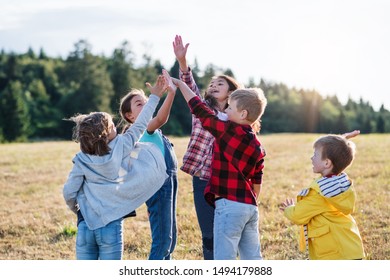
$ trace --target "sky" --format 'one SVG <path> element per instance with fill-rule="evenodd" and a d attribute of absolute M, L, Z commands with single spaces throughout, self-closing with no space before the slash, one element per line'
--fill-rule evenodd
<path fill-rule="evenodd" d="M 388 83 L 390 76 L 390 1 L 386 0 L 190 0 L 141 0 L 137 1 L 105 0 L 0 0 L 0 48 L 8 52 L 25 53 L 30 47 L 38 53 L 41 48 L 50 56 L 66 58 L 75 48 L 75 43 L 82 39 L 87 40 L 94 54 L 104 54 L 108 56 L 125 41 L 129 42 L 138 62 L 142 62 L 142 55 L 146 53 L 154 59 L 159 59 L 164 67 L 169 69 L 175 61 L 172 44 L 176 34 L 182 35 L 184 43 L 190 43 L 187 55 L 189 66 L 193 65 L 196 59 L 201 70 L 210 64 L 223 68 L 230 68 L 238 81 L 244 84 L 252 79 L 257 83 L 261 78 L 270 83 L 283 83 L 292 88 L 318 91 L 323 96 L 336 95 L 343 104 L 350 98 L 358 102 L 361 98 L 378 110 L 382 104 L 390 111 L 390 91 Z"/>

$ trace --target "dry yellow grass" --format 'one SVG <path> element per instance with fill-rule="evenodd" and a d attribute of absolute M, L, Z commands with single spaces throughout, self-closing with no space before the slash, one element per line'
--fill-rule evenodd
<path fill-rule="evenodd" d="M 0 260 L 75 259 L 75 241 L 76 217 L 66 206 L 62 196 L 62 188 L 72 164 L 71 159 L 78 150 L 78 145 L 69 141 L 22 144 L 0 144 Z M 310 158 L 312 151 L 311 144 L 319 135 L 309 134 L 273 134 L 259 137 L 267 150 L 266 164 L 260 209 L 260 229 L 263 258 L 273 260 L 296 259 L 306 259 L 306 255 L 298 253 L 297 244 L 297 236 L 298 228 L 285 219 L 276 206 L 287 197 L 293 197 L 302 188 L 306 187 L 314 175 L 311 171 Z M 390 195 L 390 163 L 387 155 L 390 145 L 390 135 L 360 135 L 355 140 L 358 150 L 355 162 L 347 171 L 354 181 L 358 196 L 355 216 L 362 234 L 368 259 L 386 260 L 390 259 L 389 231 L 390 223 L 389 199 Z M 179 171 L 179 188 L 177 212 L 178 226 L 178 243 L 174 255 L 174 259 L 202 260 L 199 230 L 193 205 L 191 177 Z M 150 233 L 145 206 L 137 210 L 137 217 L 125 219 L 125 246 L 124 259 L 147 259 L 150 243 Z M 171 137 L 180 163 L 189 138 L 177 138 Z"/>

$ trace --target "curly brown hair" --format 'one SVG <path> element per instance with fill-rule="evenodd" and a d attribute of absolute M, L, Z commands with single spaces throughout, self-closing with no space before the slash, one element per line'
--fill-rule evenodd
<path fill-rule="evenodd" d="M 110 114 L 103 112 L 94 112 L 87 114 L 79 114 L 69 119 L 76 123 L 75 127 L 73 129 L 73 133 L 72 138 L 76 143 L 80 143 L 80 148 L 82 152 L 91 155 L 103 156 L 109 153 L 110 149 L 108 145 L 109 141 L 108 137 L 110 133 L 109 120 L 112 120 L 112 116 Z"/>

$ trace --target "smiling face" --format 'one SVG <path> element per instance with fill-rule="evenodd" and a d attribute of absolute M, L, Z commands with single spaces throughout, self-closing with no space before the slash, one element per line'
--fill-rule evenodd
<path fill-rule="evenodd" d="M 147 100 L 147 98 L 143 95 L 137 95 L 133 97 L 130 102 L 130 112 L 126 112 L 125 115 L 127 119 L 131 121 L 133 124 L 142 110 L 143 106 L 146 104 Z"/>
<path fill-rule="evenodd" d="M 229 95 L 229 94 L 233 91 L 229 90 L 229 86 L 228 82 L 224 79 L 220 77 L 216 77 L 211 80 L 209 85 L 207 89 L 207 94 L 212 96 L 219 102 L 226 101 Z"/>

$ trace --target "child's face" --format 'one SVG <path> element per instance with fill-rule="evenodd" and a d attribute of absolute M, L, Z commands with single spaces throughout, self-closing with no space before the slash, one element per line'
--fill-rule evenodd
<path fill-rule="evenodd" d="M 327 175 L 323 173 L 325 173 L 325 169 L 327 168 L 326 164 L 327 160 L 326 159 L 322 159 L 322 147 L 318 147 L 314 148 L 314 153 L 312 157 L 311 158 L 312 164 L 312 168 L 314 173 L 319 173 L 324 176 Z"/>
<path fill-rule="evenodd" d="M 226 80 L 222 78 L 218 78 L 218 77 L 212 79 L 207 89 L 207 94 L 212 95 L 215 99 L 219 101 L 223 101 L 227 100 L 228 96 L 230 95 L 231 91 L 229 91 L 229 86 Z"/>
<path fill-rule="evenodd" d="M 229 120 L 236 123 L 241 123 L 243 119 L 245 119 L 243 115 L 243 110 L 239 111 L 237 108 L 237 101 L 235 100 L 230 100 L 229 104 L 225 111 L 226 115 L 227 113 L 228 120 Z"/>
<path fill-rule="evenodd" d="M 141 95 L 136 95 L 138 96 L 134 96 L 131 100 L 131 102 L 130 109 L 131 107 L 131 112 L 126 113 L 126 116 L 133 124 L 142 110 L 143 106 L 147 103 L 147 99 L 145 96 Z"/>

